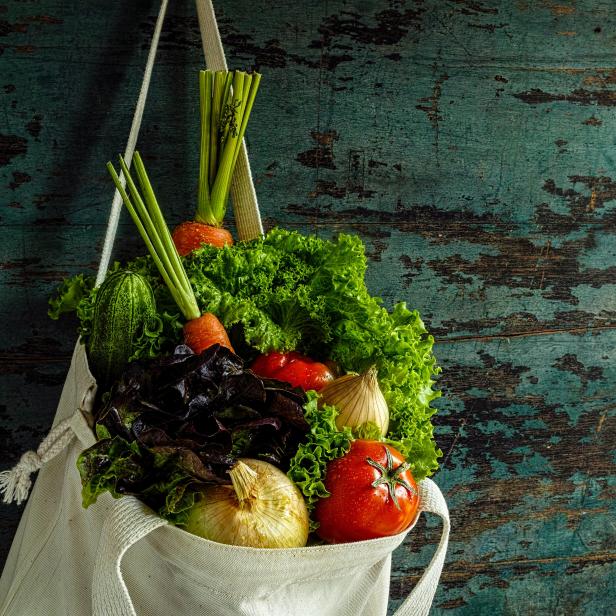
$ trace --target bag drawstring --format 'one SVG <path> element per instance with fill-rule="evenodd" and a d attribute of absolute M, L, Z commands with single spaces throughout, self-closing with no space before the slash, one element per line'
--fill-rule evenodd
<path fill-rule="evenodd" d="M 15 502 L 19 505 L 27 499 L 32 485 L 31 474 L 41 469 L 43 465 L 53 459 L 67 447 L 75 437 L 75 433 L 71 425 L 72 418 L 68 418 L 57 425 L 43 440 L 36 451 L 31 450 L 24 453 L 17 464 L 11 469 L 0 472 L 0 494 L 4 503 L 8 504 Z"/>

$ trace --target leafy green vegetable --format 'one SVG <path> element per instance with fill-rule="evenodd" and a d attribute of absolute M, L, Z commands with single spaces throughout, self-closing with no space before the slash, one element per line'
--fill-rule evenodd
<path fill-rule="evenodd" d="M 98 409 L 95 428 L 99 441 L 80 455 L 78 465 L 82 480 L 84 507 L 92 504 L 102 492 L 108 491 L 115 497 L 126 494 L 137 495 L 158 513 L 176 524 L 183 524 L 200 486 L 207 484 L 230 484 L 227 472 L 240 456 L 262 459 L 286 470 L 301 441 L 310 428 L 304 417 L 303 408 L 306 398 L 302 392 L 278 381 L 264 379 L 245 369 L 242 359 L 226 348 L 216 344 L 197 356 L 186 346 L 180 344 L 171 356 L 132 364 L 106 397 L 103 406 Z"/>
<path fill-rule="evenodd" d="M 353 436 L 357 439 L 370 440 L 375 440 L 379 441 L 383 440 L 380 426 L 373 422 L 367 422 L 357 427 L 352 429 Z"/>
<path fill-rule="evenodd" d="M 50 300 L 48 314 L 52 319 L 57 320 L 61 314 L 73 312 L 77 310 L 83 300 L 93 293 L 94 282 L 94 278 L 90 277 L 85 277 L 82 273 L 75 276 L 64 280 L 57 292 L 56 296 Z"/>
<path fill-rule="evenodd" d="M 129 441 L 119 436 L 105 438 L 83 452 L 76 461 L 82 480 L 82 496 L 83 506 L 87 507 L 94 503 L 102 493 L 108 492 L 115 498 L 128 494 L 138 495 L 162 516 L 177 525 L 183 525 L 195 499 L 195 486 L 203 481 L 203 477 L 199 475 L 198 468 L 203 466 L 192 452 L 175 448 L 154 447 L 149 448 L 136 441 Z M 208 482 L 212 482 L 213 477 L 207 477 Z"/>
<path fill-rule="evenodd" d="M 289 478 L 293 480 L 303 493 L 310 513 L 316 502 L 321 498 L 329 496 L 329 492 L 325 489 L 324 480 L 328 462 L 344 455 L 349 451 L 352 437 L 349 427 L 339 431 L 335 423 L 337 412 L 334 407 L 323 405 L 319 410 L 318 403 L 318 395 L 314 392 L 308 392 L 308 401 L 304 406 L 304 417 L 310 426 L 310 430 L 304 442 L 299 445 L 297 452 L 291 461 L 288 473 Z"/>
<path fill-rule="evenodd" d="M 297 350 L 318 360 L 333 359 L 346 371 L 361 372 L 373 364 L 377 366 L 379 383 L 390 410 L 390 437 L 409 461 L 415 478 L 419 481 L 436 470 L 441 452 L 436 447 L 430 418 L 435 411 L 429 404 L 440 394 L 433 389 L 435 376 L 439 371 L 432 352 L 433 341 L 417 311 L 410 311 L 404 303 L 397 304 L 390 313 L 382 304 L 381 300 L 370 295 L 364 281 L 367 264 L 363 244 L 358 236 L 342 234 L 332 241 L 275 228 L 264 238 L 238 244 L 220 249 L 205 245 L 183 260 L 201 312 L 214 312 L 232 334 L 239 329 L 247 345 L 262 352 Z M 125 267 L 145 275 L 153 288 L 158 309 L 157 328 L 144 334 L 135 346 L 135 357 L 152 357 L 169 352 L 181 338 L 182 321 L 170 295 L 149 256 L 129 262 Z M 81 333 L 86 342 L 91 316 L 88 307 L 91 295 L 84 294 L 77 308 L 81 321 Z"/>
<path fill-rule="evenodd" d="M 143 478 L 145 474 L 144 466 L 141 461 L 141 455 L 138 443 L 134 442 L 131 443 L 120 437 L 114 437 L 99 441 L 80 455 L 77 461 L 77 466 L 82 478 L 82 494 L 83 506 L 87 507 L 96 502 L 99 495 L 108 491 L 116 498 L 126 493 L 126 485 L 127 481 L 135 482 Z"/>

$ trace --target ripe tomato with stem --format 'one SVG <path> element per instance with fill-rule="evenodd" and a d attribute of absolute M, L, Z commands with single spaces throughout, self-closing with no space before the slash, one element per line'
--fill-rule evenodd
<path fill-rule="evenodd" d="M 317 534 L 326 541 L 334 543 L 358 541 L 394 535 L 406 529 L 414 521 L 419 505 L 419 493 L 406 461 L 400 452 L 390 445 L 378 441 L 354 440 L 348 453 L 328 464 L 324 484 L 331 496 L 319 500 L 315 508 L 314 517 L 319 524 Z"/>

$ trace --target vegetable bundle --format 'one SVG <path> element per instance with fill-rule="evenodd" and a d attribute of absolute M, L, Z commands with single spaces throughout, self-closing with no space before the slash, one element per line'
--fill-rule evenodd
<path fill-rule="evenodd" d="M 418 507 L 417 481 L 436 471 L 438 455 L 431 422 L 434 378 L 438 371 L 432 351 L 433 342 L 418 313 L 399 303 L 389 312 L 364 284 L 367 265 L 363 243 L 357 236 L 341 234 L 332 241 L 275 228 L 263 238 L 246 242 L 208 241 L 209 234 L 170 233 L 141 158 L 136 152 L 133 171 L 120 159 L 126 190 L 111 163 L 107 167 L 150 254 L 112 267 L 100 290 L 83 274 L 66 280 L 50 303 L 51 317 L 75 310 L 80 320 L 79 332 L 91 358 L 106 371 L 96 375 L 103 390 L 95 414 L 98 442 L 79 457 L 85 507 L 103 493 L 136 495 L 164 517 L 206 538 L 241 545 L 288 547 L 305 545 L 309 524 L 325 541 L 349 541 L 393 534 L 409 526 Z M 259 82 L 258 76 L 201 72 L 200 80 L 202 126 L 198 222 L 221 226 L 228 197 L 230 179 Z"/>
<path fill-rule="evenodd" d="M 432 350 L 433 343 L 417 311 L 410 311 L 404 303 L 397 304 L 391 312 L 384 308 L 379 299 L 371 296 L 364 281 L 367 264 L 363 244 L 357 236 L 341 234 L 333 241 L 275 228 L 264 238 L 219 249 L 205 245 L 183 261 L 200 309 L 215 313 L 230 333 L 232 341 L 237 336 L 248 360 L 258 352 L 295 349 L 316 359 L 333 359 L 344 372 L 361 372 L 373 365 L 377 365 L 379 383 L 389 406 L 391 435 L 402 442 L 401 451 L 412 460 L 414 477 L 421 479 L 437 470 L 437 452 L 430 418 L 435 411 L 429 404 L 439 394 L 433 390 L 436 365 Z M 178 342 L 182 327 L 181 315 L 150 257 L 141 257 L 123 266 L 116 264 L 115 268 L 138 272 L 150 282 L 156 298 L 157 316 L 135 341 L 133 358 L 147 358 L 170 352 Z M 66 281 L 52 304 L 52 314 L 73 307 L 80 316 L 80 333 L 86 345 L 91 331 L 96 293 L 91 290 L 92 280 L 77 276 Z"/>
<path fill-rule="evenodd" d="M 160 514 L 176 523 L 184 523 L 200 486 L 230 483 L 227 474 L 238 457 L 258 457 L 286 470 L 302 438 L 311 429 L 304 416 L 305 395 L 280 382 L 264 380 L 245 369 L 243 361 L 226 348 L 216 344 L 197 356 L 186 345 L 178 345 L 171 355 L 146 362 L 134 362 L 114 386 L 97 414 L 96 431 L 99 441 L 79 458 L 79 468 L 84 482 L 83 499 L 86 506 L 107 490 L 115 496 L 135 493 Z"/>

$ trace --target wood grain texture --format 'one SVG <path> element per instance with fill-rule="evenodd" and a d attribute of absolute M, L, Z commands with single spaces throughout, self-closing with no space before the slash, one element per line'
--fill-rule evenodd
<path fill-rule="evenodd" d="M 452 542 L 433 614 L 594 615 L 616 611 L 616 390 L 616 175 L 613 152 L 616 129 L 616 11 L 611 0 L 330 0 L 323 2 L 225 0 L 216 3 L 230 66 L 258 68 L 265 76 L 248 132 L 248 144 L 265 225 L 282 225 L 327 236 L 342 230 L 360 233 L 370 254 L 369 287 L 389 304 L 402 299 L 419 309 L 437 340 L 436 352 L 443 369 L 436 435 L 445 456 L 436 479 L 445 491 L 453 516 Z M 46 297 L 65 275 L 95 269 L 113 190 L 103 164 L 124 147 L 158 3 L 81 0 L 16 0 L 0 7 L 0 276 L 0 452 L 4 468 L 37 443 L 49 427 L 73 345 L 75 322 L 52 322 L 46 318 Z M 171 220 L 179 221 L 194 210 L 198 167 L 198 105 L 196 71 L 201 65 L 200 39 L 191 2 L 171 2 L 139 144 Z M 434 520 L 426 519 L 394 556 L 391 610 L 408 594 L 430 557 L 439 530 Z M 6 555 L 19 516 L 16 508 L 0 508 L 0 563 Z M 118 238 L 118 259 L 142 251 L 125 217 Z"/>

